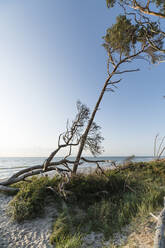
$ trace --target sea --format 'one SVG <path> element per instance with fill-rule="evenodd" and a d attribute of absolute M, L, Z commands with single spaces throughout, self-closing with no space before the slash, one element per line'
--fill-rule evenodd
<path fill-rule="evenodd" d="M 8 178 L 20 170 L 31 166 L 37 165 L 41 165 L 45 161 L 46 157 L 0 157 L 0 180 L 5 179 L 3 178 Z M 112 166 L 110 161 L 114 161 L 118 164 L 122 164 L 128 157 L 116 156 L 100 156 L 100 157 L 96 159 L 101 160 L 108 160 L 109 162 L 99 164 L 102 165 L 104 167 Z M 154 157 L 150 156 L 136 156 L 131 160 L 135 162 L 139 162 L 144 161 L 142 162 L 150 161 L 154 159 Z M 97 165 L 94 164 L 84 163 L 83 164 L 79 166 L 80 170 L 84 170 L 87 168 L 93 168 Z M 53 161 L 57 161 L 61 159 L 61 157 L 58 157 L 53 160 Z M 92 160 L 93 159 L 95 159 L 92 157 L 85 157 Z M 71 160 L 73 159 L 74 161 L 74 157 L 71 158 Z"/>

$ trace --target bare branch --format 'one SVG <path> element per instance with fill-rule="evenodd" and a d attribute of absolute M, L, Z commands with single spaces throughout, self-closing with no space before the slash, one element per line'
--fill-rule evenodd
<path fill-rule="evenodd" d="M 110 58 L 108 58 L 107 63 L 107 72 L 109 76 L 110 74 L 109 68 L 110 64 Z"/>
<path fill-rule="evenodd" d="M 42 167 L 42 165 L 40 165 L 40 168 L 42 169 L 34 170 L 34 171 L 32 170 L 26 173 L 25 174 L 18 177 L 15 177 L 14 179 L 14 177 L 4 181 L 0 183 L 0 185 L 7 186 L 5 185 L 10 185 L 24 180 L 25 178 L 30 177 L 35 175 L 39 175 L 43 173 L 44 173 Z M 57 173 L 62 174 L 60 173 L 66 172 L 70 172 L 67 170 L 56 167 L 49 167 L 48 169 L 47 167 L 47 172 L 52 171 L 57 171 Z"/>
<path fill-rule="evenodd" d="M 157 141 L 159 134 L 157 134 L 154 140 L 154 157 L 158 160 L 159 160 L 165 150 L 165 146 L 162 147 L 163 143 L 165 139 L 165 136 L 161 139 L 158 150 L 157 149 Z"/>
<path fill-rule="evenodd" d="M 164 136 L 161 141 L 157 152 L 157 157 L 160 158 L 160 154 L 161 152 L 160 151 L 164 141 L 165 137 L 165 136 Z"/>
<path fill-rule="evenodd" d="M 155 137 L 154 142 L 154 157 L 156 157 L 156 151 L 157 139 L 159 135 L 158 133 Z"/>
<path fill-rule="evenodd" d="M 149 8 L 148 4 L 149 6 L 148 2 L 146 7 L 142 7 L 141 5 L 137 3 L 138 2 L 134 0 L 133 3 L 135 4 L 131 5 L 127 5 L 130 7 L 134 9 L 135 10 L 137 10 L 144 14 L 149 15 L 151 15 L 162 18 L 165 18 L 165 14 L 164 14 L 160 12 L 151 11 Z"/>
<path fill-rule="evenodd" d="M 71 154 L 72 149 L 72 145 L 70 145 L 69 150 L 68 156 L 67 154 L 64 158 L 64 159 L 68 158 Z"/>
<path fill-rule="evenodd" d="M 122 79 L 120 79 L 115 81 L 111 81 L 106 85 L 114 85 L 120 83 Z"/>
<path fill-rule="evenodd" d="M 110 91 L 114 93 L 116 91 L 111 88 L 106 88 L 107 93 L 109 91 Z"/>
<path fill-rule="evenodd" d="M 108 177 L 105 173 L 103 169 L 100 167 L 98 162 L 96 162 L 97 168 L 97 170 L 100 170 L 103 175 L 108 178 Z"/>
<path fill-rule="evenodd" d="M 92 160 L 82 157 L 81 156 L 81 160 L 82 160 L 88 163 L 96 163 L 94 164 L 99 163 L 111 163 L 111 161 L 109 160 Z"/>
<path fill-rule="evenodd" d="M 111 63 L 115 69 L 116 65 L 113 58 L 112 53 L 110 50 L 108 52 L 109 62 L 111 62 Z M 111 74 L 109 73 L 108 73 L 109 75 Z M 109 66 L 108 65 L 108 67 L 109 67 Z"/>
<path fill-rule="evenodd" d="M 120 71 L 116 71 L 115 75 L 116 74 L 121 74 L 131 72 L 135 72 L 140 71 L 139 67 L 138 69 L 128 70 Z"/>
<path fill-rule="evenodd" d="M 60 143 L 61 137 L 64 133 L 64 132 L 59 135 L 58 143 L 58 147 L 60 147 Z"/>
<path fill-rule="evenodd" d="M 163 147 L 163 148 L 159 155 L 158 159 L 160 159 L 160 158 L 165 150 L 165 147 Z"/>
<path fill-rule="evenodd" d="M 67 163 L 64 163 L 63 166 L 67 168 L 69 172 L 70 170 L 71 174 L 73 172 L 71 168 L 69 167 Z"/>
<path fill-rule="evenodd" d="M 0 191 L 2 191 L 8 193 L 16 193 L 20 190 L 17 188 L 9 187 L 1 185 L 0 186 Z"/>
<path fill-rule="evenodd" d="M 150 213 L 151 216 L 157 221 L 158 221 L 158 217 L 156 216 L 152 213 Z"/>
<path fill-rule="evenodd" d="M 66 128 L 66 132 L 65 132 L 62 134 L 60 134 L 58 142 L 58 148 L 52 152 L 48 158 L 45 161 L 43 165 L 43 170 L 46 171 L 50 163 L 56 155 L 61 149 L 69 147 L 69 155 L 67 155 L 63 158 L 65 159 L 71 155 L 72 146 L 78 146 L 81 138 L 81 130 L 84 125 L 86 121 L 89 117 L 89 109 L 83 104 L 79 101 L 77 103 L 77 110 L 78 112 L 75 119 L 72 123 L 71 127 L 69 127 L 69 121 L 67 121 Z M 64 144 L 60 144 L 60 139 L 63 134 L 63 138 Z"/>
<path fill-rule="evenodd" d="M 148 0 L 146 5 L 146 9 L 149 9 L 150 1 L 151 0 Z"/>

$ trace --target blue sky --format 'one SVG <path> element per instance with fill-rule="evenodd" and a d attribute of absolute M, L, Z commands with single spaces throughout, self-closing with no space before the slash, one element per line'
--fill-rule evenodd
<path fill-rule="evenodd" d="M 47 156 L 56 147 L 59 133 L 64 132 L 67 119 L 73 120 L 76 110 L 75 103 L 79 99 L 84 103 L 93 108 L 106 77 L 106 53 L 101 45 L 107 28 L 113 24 L 119 9 L 108 10 L 104 1 L 48 0 L 18 0 L 12 1 L 6 0 L 0 2 L 0 121 L 1 125 L 0 132 L 0 156 Z M 136 73 L 123 75 L 123 79 L 116 93 L 106 93 L 96 118 L 97 123 L 101 125 L 104 138 L 104 155 L 153 155 L 153 141 L 156 134 L 165 135 L 164 125 L 165 121 L 165 102 L 163 98 L 165 94 L 164 73 L 164 64 L 156 65 L 150 65 L 137 61 L 142 70 Z"/>

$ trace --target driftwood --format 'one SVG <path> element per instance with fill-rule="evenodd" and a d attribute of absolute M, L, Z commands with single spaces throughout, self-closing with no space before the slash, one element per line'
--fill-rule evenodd
<path fill-rule="evenodd" d="M 154 242 L 154 248 L 164 248 L 165 246 L 165 196 L 164 198 L 164 207 L 161 212 L 159 216 L 157 218 L 157 223 L 155 235 Z"/>
<path fill-rule="evenodd" d="M 0 182 L 0 191 L 11 193 L 17 192 L 20 190 L 17 188 L 8 187 L 8 186 L 18 182 L 23 181 L 32 182 L 28 180 L 25 179 L 27 178 L 36 175 L 43 175 L 45 172 L 56 171 L 58 174 L 67 173 L 70 171 L 67 169 L 62 169 L 57 167 L 57 165 L 63 164 L 65 162 L 72 163 L 71 161 L 67 161 L 67 160 L 68 159 L 63 159 L 57 162 L 54 162 L 50 163 L 49 169 L 48 167 L 46 171 L 43 171 L 43 165 L 38 165 L 26 168 L 19 171 L 11 176 L 11 177 L 6 180 Z"/>
<path fill-rule="evenodd" d="M 0 191 L 8 192 L 10 193 L 17 192 L 20 190 L 17 188 L 13 188 L 8 186 L 21 181 L 25 181 L 30 182 L 32 181 L 25 179 L 27 178 L 36 175 L 43 175 L 48 172 L 53 171 L 54 171 L 60 175 L 64 179 L 60 185 L 59 185 L 61 193 L 65 194 L 64 189 L 64 185 L 68 183 L 70 179 L 70 175 L 72 174 L 71 166 L 76 162 L 73 160 L 69 160 L 65 158 L 55 162 L 50 162 L 45 171 L 43 165 L 38 165 L 26 168 L 19 171 L 15 173 L 9 178 L 8 179 L 1 182 L 0 183 Z M 95 163 L 97 166 L 102 172 L 104 174 L 99 165 L 99 162 L 109 162 L 111 161 L 103 160 L 92 160 L 86 159 L 82 157 L 79 164 L 83 164 L 85 162 L 91 163 Z M 59 166 L 63 166 L 65 168 L 59 168 Z"/>
<path fill-rule="evenodd" d="M 43 170 L 43 166 L 41 165 L 35 165 L 37 166 L 33 166 L 22 170 L 17 173 L 16 173 L 13 175 L 8 179 L 4 181 L 0 182 L 0 185 L 7 186 L 21 181 L 25 181 L 26 178 L 29 177 L 36 175 L 42 175 L 44 173 Z M 59 168 L 57 167 L 53 167 L 52 164 L 54 164 L 55 163 L 51 163 L 51 165 L 47 170 L 46 172 L 53 171 L 57 171 L 59 173 L 65 172 L 69 172 L 68 170 Z"/>
<path fill-rule="evenodd" d="M 1 185 L 0 186 L 0 191 L 2 191 L 8 193 L 16 193 L 20 190 L 18 188 L 14 188 Z"/>

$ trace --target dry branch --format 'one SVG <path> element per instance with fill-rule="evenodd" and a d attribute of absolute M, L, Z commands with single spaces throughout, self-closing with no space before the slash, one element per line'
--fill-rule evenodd
<path fill-rule="evenodd" d="M 154 142 L 154 157 L 156 157 L 156 149 L 157 151 L 156 147 L 157 143 L 157 139 L 159 135 L 158 133 L 155 137 Z"/>
<path fill-rule="evenodd" d="M 158 221 L 158 217 L 156 216 L 152 213 L 149 214 L 156 220 L 154 221 Z"/>
<path fill-rule="evenodd" d="M 132 5 L 129 6 L 135 10 L 137 10 L 144 14 L 149 15 L 155 16 L 161 18 L 165 18 L 165 14 L 164 14 L 160 12 L 156 12 L 149 9 L 148 4 L 146 7 L 142 7 L 141 5 L 137 3 L 138 2 L 134 0 L 134 5 L 130 6 Z"/>
<path fill-rule="evenodd" d="M 0 191 L 2 191 L 8 193 L 16 193 L 20 190 L 18 188 L 14 188 L 1 185 L 0 186 Z"/>
<path fill-rule="evenodd" d="M 67 121 L 66 130 L 65 132 L 59 135 L 58 144 L 58 145 L 57 149 L 53 151 L 45 161 L 43 165 L 43 169 L 45 172 L 53 159 L 61 149 L 65 148 L 69 148 L 69 153 L 63 158 L 65 159 L 71 155 L 72 151 L 72 147 L 77 146 L 79 145 L 81 138 L 81 134 L 82 128 L 83 128 L 86 121 L 88 120 L 89 116 L 89 109 L 83 104 L 79 101 L 77 103 L 77 114 L 74 121 L 73 121 L 71 126 L 69 126 L 69 121 Z M 63 140 L 63 144 L 61 140 L 61 138 Z M 65 163 L 66 164 L 67 164 L 66 160 Z"/>
<path fill-rule="evenodd" d="M 36 166 L 30 167 L 20 171 L 19 172 L 14 174 L 13 176 L 8 179 L 1 182 L 0 181 L 0 185 L 6 186 L 9 185 L 22 181 L 26 180 L 25 179 L 25 178 L 30 177 L 36 175 L 40 175 L 44 173 L 42 167 L 42 165 L 38 165 Z M 63 169 L 56 167 L 50 166 L 47 170 L 46 172 L 52 171 L 56 171 L 58 173 L 69 172 L 69 170 Z"/>
<path fill-rule="evenodd" d="M 165 196 L 164 199 L 164 207 L 161 212 L 159 216 L 158 215 L 158 220 L 156 228 L 155 236 L 154 241 L 154 248 L 164 248 L 165 246 Z"/>
<path fill-rule="evenodd" d="M 165 150 L 165 146 L 163 145 L 165 138 L 165 136 L 162 138 L 159 144 L 158 150 L 157 148 L 158 138 L 159 134 L 157 134 L 154 140 L 154 158 L 155 156 L 156 160 L 160 160 L 160 159 L 162 155 Z"/>

